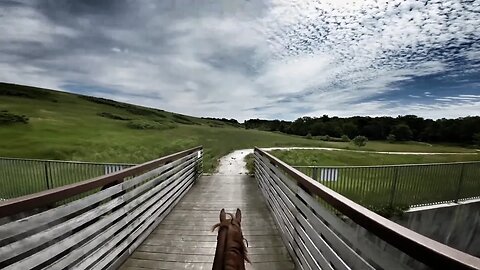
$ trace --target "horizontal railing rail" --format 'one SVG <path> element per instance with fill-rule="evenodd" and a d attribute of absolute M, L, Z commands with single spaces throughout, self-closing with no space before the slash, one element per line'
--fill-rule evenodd
<path fill-rule="evenodd" d="M 22 196 L 70 184 L 100 176 L 125 169 L 137 165 L 126 163 L 102 163 L 73 161 L 51 160 L 10 158 L 0 157 L 0 184 L 3 188 L 0 191 L 0 199 L 4 200 Z"/>
<path fill-rule="evenodd" d="M 263 150 L 255 147 L 255 175 L 258 180 L 260 187 L 272 211 L 285 243 L 298 268 L 305 269 L 417 269 L 430 267 L 444 269 L 478 269 L 480 265 L 480 259 L 442 244 L 399 225 L 371 211 L 321 184 Z"/>
<path fill-rule="evenodd" d="M 374 209 L 378 209 L 399 207 L 404 208 L 448 203 L 480 198 L 480 182 L 477 177 L 480 173 L 480 162 L 454 162 L 452 163 L 412 164 L 372 166 L 293 166 L 295 168 L 328 187 L 360 204 Z"/>
<path fill-rule="evenodd" d="M 197 147 L 170 155 L 138 165 L 131 167 L 130 168 L 76 183 L 66 185 L 36 193 L 8 200 L 0 203 L 0 218 L 3 217 L 44 206 L 49 206 L 53 203 L 64 200 L 79 194 L 93 190 L 97 188 L 102 188 L 123 182 L 124 179 L 135 176 L 157 167 L 168 163 L 195 152 L 201 151 L 202 147 Z"/>
<path fill-rule="evenodd" d="M 13 221 L 0 225 L 0 269 L 28 269 L 37 268 L 60 269 L 117 269 L 163 219 L 192 186 L 201 173 L 203 151 L 201 147 L 197 147 L 142 164 L 125 170 L 79 183 L 7 201 L 0 204 L 1 215 L 12 214 L 16 211 L 23 211 L 70 197 L 79 193 L 100 187 L 105 188 L 86 197 Z"/>

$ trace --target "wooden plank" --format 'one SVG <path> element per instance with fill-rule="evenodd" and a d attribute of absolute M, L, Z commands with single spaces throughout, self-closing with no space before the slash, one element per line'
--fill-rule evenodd
<path fill-rule="evenodd" d="M 138 246 L 149 236 L 152 230 L 156 228 L 165 217 L 170 213 L 172 209 L 184 196 L 188 192 L 192 186 L 192 184 L 188 184 L 187 189 L 183 192 L 182 192 L 180 196 L 176 198 L 166 210 L 164 210 L 162 214 L 158 217 L 157 217 L 155 221 L 150 227 L 143 231 L 141 235 L 137 237 L 137 239 L 132 243 L 128 249 L 124 250 L 124 252 L 117 257 L 106 269 L 111 270 L 118 269 L 127 258 L 131 254 L 135 251 Z M 194 176 L 194 182 L 198 176 L 198 174 Z"/>
<path fill-rule="evenodd" d="M 274 197 L 277 198 L 277 201 L 283 211 L 286 218 L 287 222 L 292 229 L 292 234 L 295 242 L 296 242 L 300 249 L 296 251 L 301 251 L 306 260 L 308 266 L 312 269 L 331 269 L 331 267 L 322 254 L 318 252 L 318 251 L 309 240 L 305 237 L 306 235 L 302 227 L 298 223 L 294 217 L 299 214 L 293 203 L 286 198 L 286 197 L 276 185 L 272 179 L 272 175 L 269 175 L 269 179 L 270 179 L 268 184 Z M 263 173 L 267 173 L 264 170 Z"/>
<path fill-rule="evenodd" d="M 299 200 L 295 196 L 294 192 L 285 184 L 291 182 L 284 174 L 270 164 L 266 164 L 274 174 L 272 178 L 283 192 L 308 219 L 308 221 L 299 214 L 296 218 L 301 222 L 303 227 L 308 231 L 310 231 L 309 236 L 315 242 L 315 246 L 320 249 L 326 258 L 338 269 L 345 269 L 347 267 L 343 261 L 349 262 L 350 267 L 356 269 L 373 269 L 373 268 L 336 235 L 322 222 L 314 215 L 312 211 Z M 326 238 L 333 245 L 331 246 L 319 236 L 321 235 Z M 338 256 L 333 249 L 340 251 Z"/>
<path fill-rule="evenodd" d="M 92 205 L 100 202 L 132 187 L 149 178 L 162 173 L 183 162 L 193 157 L 193 154 L 192 154 L 156 169 L 116 185 L 105 190 L 98 192 L 80 200 L 77 200 L 65 205 L 60 206 L 47 211 L 12 222 L 0 226 L 0 243 L 4 243 L 6 239 L 15 238 L 19 233 L 23 235 L 31 230 L 39 228 L 45 225 L 54 223 L 80 211 Z M 175 167 L 174 171 L 170 171 L 162 178 L 159 180 L 163 180 L 174 172 L 180 169 Z M 158 180 L 158 178 L 153 180 L 151 181 Z"/>
<path fill-rule="evenodd" d="M 145 201 L 142 206 L 120 220 L 116 222 L 114 226 L 112 226 L 105 231 L 97 235 L 87 243 L 83 245 L 73 252 L 72 252 L 57 262 L 52 267 L 60 269 L 81 258 L 81 255 L 87 252 L 91 252 L 94 254 L 89 256 L 89 259 L 93 259 L 100 256 L 109 249 L 101 249 L 101 244 L 105 245 L 105 240 L 108 240 L 108 245 L 114 245 L 122 239 L 121 237 L 141 224 L 157 208 L 152 208 L 152 206 L 162 205 L 158 203 L 158 199 L 168 194 L 177 185 L 170 184 L 164 181 L 163 186 L 169 186 L 165 189 L 159 189 L 160 191 L 156 196 L 151 198 L 149 201 Z M 170 181 L 173 183 L 180 181 L 184 178 L 192 177 L 192 173 L 182 176 L 182 178 L 172 178 Z M 128 226 L 122 229 L 122 233 L 119 233 L 119 228 L 128 224 Z M 145 209 L 150 209 L 139 216 L 137 215 Z M 112 239 L 111 236 L 115 236 Z"/>
<path fill-rule="evenodd" d="M 283 208 L 287 215 L 286 215 L 297 234 L 296 233 L 296 237 L 304 244 L 300 245 L 300 246 L 304 253 L 304 255 L 309 262 L 309 264 L 312 269 L 316 269 L 320 268 L 325 269 L 332 269 L 330 262 L 327 261 L 324 254 L 320 253 L 318 249 L 307 235 L 304 229 L 298 222 L 296 218 L 301 216 L 295 205 L 285 194 L 278 185 L 278 183 L 273 179 L 277 176 L 270 174 L 270 185 L 276 193 L 276 195 L 279 200 L 286 208 Z M 344 265 L 340 264 L 335 266 L 339 269 L 348 269 Z M 263 167 L 259 169 L 266 173 Z"/>
<path fill-rule="evenodd" d="M 313 194 L 317 195 L 336 209 L 347 216 L 356 223 L 379 237 L 388 243 L 421 262 L 425 263 L 431 267 L 441 268 L 464 269 L 475 269 L 480 267 L 480 259 L 440 243 L 397 224 L 357 204 L 345 197 L 324 186 L 270 154 L 256 147 L 254 151 L 261 155 L 268 158 L 269 162 L 273 163 L 284 171 L 293 179 L 303 187 Z"/>
<path fill-rule="evenodd" d="M 133 176 L 144 172 L 149 171 L 162 165 L 176 160 L 192 153 L 198 152 L 203 148 L 201 146 L 183 151 L 135 166 L 121 171 L 80 182 L 32 194 L 1 202 L 0 203 L 0 218 L 21 212 L 33 209 L 66 199 L 75 195 L 101 187 L 114 182 L 122 182 L 124 178 Z"/>
<path fill-rule="evenodd" d="M 91 267 L 94 269 L 101 269 L 112 262 L 114 258 L 118 255 L 128 246 L 144 231 L 153 223 L 160 214 L 168 208 L 173 201 L 183 193 L 178 190 L 185 191 L 194 180 L 194 175 L 191 175 L 183 184 L 175 186 L 171 193 L 172 197 L 167 198 L 164 203 L 159 203 L 160 207 L 157 209 L 153 208 L 143 215 L 145 219 L 149 217 L 149 221 L 145 223 L 139 228 L 133 231 L 131 230 L 124 230 L 120 233 L 116 234 L 114 239 L 109 241 L 94 254 L 75 266 L 75 268 L 82 269 L 89 267 L 92 263 L 96 264 Z M 119 241 L 128 235 L 127 239 L 121 242 Z M 100 262 L 95 263 L 96 259 L 100 259 Z M 135 228 L 133 225 L 131 229 Z"/>
<path fill-rule="evenodd" d="M 136 250 L 149 253 L 151 257 L 140 260 L 130 257 L 122 267 L 133 267 L 132 262 L 142 262 L 142 267 L 156 267 L 160 269 L 166 265 L 165 269 L 182 269 L 189 267 L 206 266 L 201 263 L 183 263 L 166 261 L 161 259 L 175 260 L 174 255 L 179 255 L 187 261 L 191 261 L 190 255 L 203 255 L 205 260 L 210 259 L 210 263 L 206 264 L 210 270 L 216 244 L 216 233 L 210 233 L 211 226 L 219 221 L 218 216 L 220 209 L 225 208 L 232 213 L 239 206 L 242 210 L 242 228 L 249 243 L 248 252 L 253 255 L 271 255 L 283 261 L 279 269 L 293 269 L 293 265 L 286 249 L 280 237 L 279 230 L 275 225 L 275 221 L 268 210 L 266 203 L 258 188 L 254 179 L 246 176 L 214 176 L 208 177 L 204 176 L 194 185 L 192 189 L 178 204 L 153 233 L 149 235 Z M 258 268 L 252 268 L 247 265 L 247 269 L 272 269 L 269 263 L 260 263 Z M 246 234 L 250 229 L 255 232 L 251 235 Z M 196 209 L 188 209 L 193 205 Z M 213 202 L 211 198 L 216 198 Z M 271 262 L 274 266 L 276 262 Z"/>
<path fill-rule="evenodd" d="M 132 209 L 143 203 L 141 207 L 133 212 L 139 214 L 141 209 L 146 209 L 145 203 L 145 199 L 149 198 L 156 193 L 175 180 L 175 176 L 185 170 L 192 170 L 194 164 L 193 163 L 176 174 L 174 174 L 170 181 L 166 181 L 141 195 L 116 211 L 79 232 L 39 252 L 10 266 L 13 269 L 20 265 L 23 267 L 33 267 L 77 244 L 97 232 L 100 228 L 104 228 Z M 121 202 L 125 201 L 125 198 L 131 197 L 135 190 L 141 189 L 146 185 L 143 185 L 132 191 L 123 195 L 80 216 L 74 218 L 65 222 L 60 225 L 38 234 L 13 244 L 17 249 L 5 253 L 11 256 L 12 251 L 20 252 L 33 246 L 39 246 L 42 241 L 48 241 L 52 239 L 51 236 L 57 235 L 56 231 L 77 228 L 79 224 L 83 224 L 95 217 L 100 213 L 104 213 L 110 210 Z M 170 189 L 167 188 L 147 201 L 152 204 L 162 196 Z M 30 246 L 26 247 L 16 243 L 24 244 L 25 240 L 29 240 Z M 89 252 L 86 250 L 82 250 L 82 253 Z"/>
<path fill-rule="evenodd" d="M 360 260 L 364 257 L 374 262 L 385 269 L 403 269 L 406 267 L 400 263 L 398 259 L 393 257 L 389 254 L 384 252 L 367 240 L 359 237 L 352 227 L 346 224 L 332 213 L 322 207 L 317 200 L 313 198 L 290 180 L 284 178 L 283 183 L 287 185 L 289 189 L 296 192 L 300 198 L 306 202 L 308 206 L 314 210 L 318 215 L 312 215 L 318 218 L 322 218 L 322 222 L 317 222 L 313 219 L 309 221 L 316 224 L 315 229 L 322 229 L 321 233 L 332 243 L 336 251 L 342 254 L 341 258 L 346 261 L 350 261 L 350 265 L 355 266 L 360 268 L 363 264 Z M 347 250 L 342 251 L 342 247 L 350 247 L 346 243 L 345 246 L 337 242 L 340 241 L 344 242 L 346 238 L 351 246 L 357 249 L 359 253 L 358 258 L 347 255 L 351 252 Z M 279 174 L 279 168 L 270 168 L 277 174 Z M 326 223 L 331 225 L 329 227 L 321 226 Z M 328 233 L 328 231 L 323 230 L 323 228 L 330 230 L 333 233 Z M 336 238 L 340 235 L 342 238 L 337 241 Z M 304 209 L 305 213 L 309 212 Z"/>
<path fill-rule="evenodd" d="M 187 254 L 206 255 L 211 255 L 215 253 L 215 247 L 207 247 L 175 246 L 171 245 L 167 246 L 162 246 L 142 244 L 136 249 L 139 251 L 154 253 L 182 254 L 189 255 Z M 250 255 L 254 254 L 259 255 L 284 255 L 284 260 L 288 259 L 288 252 L 285 247 L 248 247 L 248 254 Z"/>
<path fill-rule="evenodd" d="M 160 263 L 166 261 L 187 262 L 197 262 L 204 263 L 213 262 L 213 258 L 212 254 L 205 255 L 193 254 L 183 254 L 161 253 L 155 253 L 149 252 L 137 251 L 132 254 L 131 258 L 138 259 L 156 261 Z M 270 254 L 266 255 L 260 254 L 249 254 L 249 258 L 253 263 L 260 262 L 281 262 L 288 261 L 288 257 L 281 255 Z"/>
<path fill-rule="evenodd" d="M 308 267 L 308 269 L 311 269 L 303 253 L 304 252 L 297 252 L 301 250 L 300 244 L 296 240 L 296 232 L 293 231 L 293 227 L 290 222 L 287 218 L 282 206 L 274 195 L 273 191 L 269 185 L 267 178 L 266 180 L 267 175 L 266 175 L 261 171 L 257 170 L 257 176 L 261 184 L 261 188 L 265 193 L 265 195 L 271 204 L 271 209 L 274 214 L 277 218 L 277 222 L 278 226 L 283 232 L 282 237 L 283 235 L 286 242 L 285 243 L 290 252 L 291 256 L 296 260 L 297 267 L 302 268 Z"/>

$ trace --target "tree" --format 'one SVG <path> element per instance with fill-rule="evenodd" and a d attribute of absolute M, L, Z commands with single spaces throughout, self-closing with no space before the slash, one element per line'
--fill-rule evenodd
<path fill-rule="evenodd" d="M 396 140 L 396 136 L 393 134 L 389 134 L 386 139 L 388 139 L 386 140 L 390 143 L 394 143 Z"/>
<path fill-rule="evenodd" d="M 346 135 L 350 138 L 353 138 L 358 135 L 358 129 L 356 125 L 354 123 L 350 122 L 346 122 L 342 127 L 343 130 L 345 134 Z"/>
<path fill-rule="evenodd" d="M 473 137 L 472 135 L 473 142 L 475 145 L 479 145 L 480 147 L 480 132 L 473 134 Z"/>
<path fill-rule="evenodd" d="M 365 146 L 367 144 L 368 140 L 368 138 L 364 136 L 357 136 L 352 140 L 355 145 L 359 147 Z"/>
<path fill-rule="evenodd" d="M 402 141 L 407 141 L 411 139 L 413 134 L 409 126 L 405 124 L 398 124 L 392 128 L 391 134 L 393 134 L 397 140 Z"/>

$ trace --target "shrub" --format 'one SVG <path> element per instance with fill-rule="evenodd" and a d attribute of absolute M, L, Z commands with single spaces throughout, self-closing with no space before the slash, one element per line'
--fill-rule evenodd
<path fill-rule="evenodd" d="M 100 112 L 102 113 L 98 113 L 97 115 L 103 117 L 116 120 L 132 120 L 129 118 L 118 115 L 106 112 Z"/>
<path fill-rule="evenodd" d="M 357 136 L 352 140 L 355 145 L 359 147 L 365 146 L 367 144 L 368 140 L 368 138 L 364 136 Z"/>
<path fill-rule="evenodd" d="M 312 137 L 311 133 L 309 133 L 304 137 L 307 139 L 312 139 Z"/>
<path fill-rule="evenodd" d="M 0 111 L 0 125 L 5 125 L 19 123 L 24 124 L 28 124 L 29 120 L 29 119 L 27 116 L 23 115 L 19 115 L 11 113 L 10 113 L 7 111 Z"/>
<path fill-rule="evenodd" d="M 473 143 L 476 145 L 480 146 L 480 132 L 473 134 L 472 139 L 473 139 Z"/>
<path fill-rule="evenodd" d="M 139 120 L 132 120 L 127 123 L 128 128 L 144 130 L 149 129 L 168 129 L 175 128 L 175 125 L 171 124 L 162 124 L 155 122 L 151 121 Z"/>
<path fill-rule="evenodd" d="M 246 155 L 244 159 L 244 160 L 246 163 L 246 167 L 249 175 L 253 176 L 255 172 L 254 171 L 254 167 L 255 167 L 254 163 L 255 157 L 253 153 L 249 153 L 251 154 Z"/>
<path fill-rule="evenodd" d="M 374 212 L 384 217 L 389 219 L 392 218 L 400 218 L 404 215 L 405 211 L 409 209 L 409 205 L 403 205 L 385 206 L 387 205 L 381 206 L 370 206 L 370 205 L 366 207 L 368 208 Z"/>
<path fill-rule="evenodd" d="M 386 140 L 390 143 L 394 143 L 396 140 L 396 136 L 393 134 L 389 134 L 386 139 L 388 139 Z"/>
<path fill-rule="evenodd" d="M 182 115 L 177 114 L 173 114 L 173 120 L 178 123 L 182 124 L 191 125 L 197 124 L 187 117 Z"/>
<path fill-rule="evenodd" d="M 341 138 L 342 141 L 345 142 L 349 142 L 350 140 L 350 138 L 346 135 L 342 135 Z"/>

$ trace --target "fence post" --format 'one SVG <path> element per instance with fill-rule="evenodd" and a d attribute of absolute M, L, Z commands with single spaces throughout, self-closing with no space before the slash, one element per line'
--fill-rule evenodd
<path fill-rule="evenodd" d="M 460 178 L 459 178 L 457 190 L 455 198 L 455 202 L 456 204 L 459 200 L 461 190 L 461 186 L 463 182 L 464 175 L 464 171 L 465 163 L 462 163 L 461 167 Z"/>
<path fill-rule="evenodd" d="M 49 177 L 48 162 L 44 162 L 45 178 L 47 190 L 50 189 Z"/>
<path fill-rule="evenodd" d="M 312 167 L 312 178 L 315 180 L 321 182 L 319 181 L 318 172 L 318 168 L 316 167 Z"/>
<path fill-rule="evenodd" d="M 389 204 L 390 208 L 393 208 L 393 204 L 396 190 L 398 178 L 398 167 L 394 167 L 394 176 L 393 180 L 391 193 L 390 200 Z"/>

